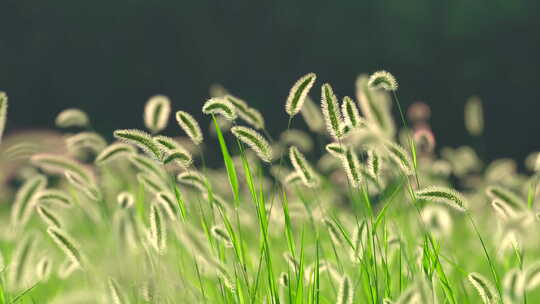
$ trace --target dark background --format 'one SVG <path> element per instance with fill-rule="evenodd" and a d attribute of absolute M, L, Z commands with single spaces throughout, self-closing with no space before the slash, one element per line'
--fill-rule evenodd
<path fill-rule="evenodd" d="M 286 127 L 284 104 L 289 88 L 298 77 L 308 72 L 318 73 L 318 84 L 310 95 L 319 99 L 319 84 L 330 81 L 339 96 L 354 95 L 354 80 L 359 73 L 387 69 L 395 75 L 400 83 L 399 96 L 404 107 L 419 99 L 432 106 L 432 126 L 440 146 L 470 144 L 473 140 L 466 134 L 463 124 L 463 106 L 467 97 L 476 93 L 483 98 L 486 118 L 485 146 L 488 158 L 507 157 L 523 158 L 528 152 L 540 149 L 538 115 L 540 104 L 538 85 L 540 78 L 540 0 L 506 0 L 435 0 L 273 1 L 242 0 L 196 1 L 108 0 L 84 1 L 0 0 L 0 88 L 10 95 L 9 131 L 39 127 L 52 127 L 55 115 L 66 107 L 79 107 L 89 113 L 98 131 L 110 135 L 116 128 L 142 128 L 142 108 L 149 96 L 160 93 L 170 96 L 174 104 L 173 110 L 183 109 L 198 115 L 211 83 L 218 82 L 262 111 L 273 134 Z M 181 133 L 171 121 L 168 134 Z M 298 119 L 297 126 L 304 124 Z"/>

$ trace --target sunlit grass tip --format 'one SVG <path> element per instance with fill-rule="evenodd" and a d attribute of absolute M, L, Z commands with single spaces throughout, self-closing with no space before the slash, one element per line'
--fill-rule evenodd
<path fill-rule="evenodd" d="M 231 95 L 226 95 L 224 98 L 230 102 L 233 105 L 238 116 L 256 129 L 264 129 L 265 125 L 264 119 L 262 115 L 259 111 L 255 109 L 250 107 L 246 102 L 239 98 Z"/>
<path fill-rule="evenodd" d="M 83 268 L 84 264 L 82 252 L 80 251 L 79 247 L 67 233 L 61 229 L 54 227 L 50 227 L 46 230 L 48 234 L 56 244 L 64 253 L 69 259 L 73 263 L 77 266 Z"/>
<path fill-rule="evenodd" d="M 266 162 L 272 162 L 272 150 L 267 140 L 261 135 L 256 131 L 247 127 L 240 126 L 236 126 L 231 128 L 231 132 L 241 141 L 249 146 L 257 155 L 260 159 Z"/>
<path fill-rule="evenodd" d="M 470 134 L 474 136 L 478 136 L 482 134 L 484 129 L 484 119 L 483 114 L 482 101 L 477 96 L 473 96 L 468 99 L 465 105 L 465 125 L 467 130 Z"/>
<path fill-rule="evenodd" d="M 95 164 L 99 165 L 103 165 L 113 160 L 121 158 L 122 156 L 129 155 L 136 153 L 136 149 L 132 146 L 124 143 L 115 143 L 108 146 L 99 153 L 95 160 Z"/>
<path fill-rule="evenodd" d="M 212 235 L 226 247 L 229 248 L 233 247 L 233 245 L 230 237 L 227 231 L 218 226 L 215 226 L 211 228 Z"/>
<path fill-rule="evenodd" d="M 377 89 L 383 89 L 387 91 L 395 91 L 398 89 L 398 85 L 397 81 L 393 75 L 386 71 L 383 70 L 375 72 L 369 77 L 368 85 L 370 88 Z"/>
<path fill-rule="evenodd" d="M 456 190 L 444 187 L 432 186 L 415 192 L 418 199 L 424 199 L 428 201 L 438 202 L 443 203 L 449 206 L 458 211 L 463 212 L 467 210 L 467 204 L 466 200 L 463 195 L 456 191 Z"/>
<path fill-rule="evenodd" d="M 354 295 L 354 287 L 350 279 L 347 275 L 343 275 L 343 276 L 340 283 L 339 288 L 336 304 L 351 304 L 353 303 Z"/>
<path fill-rule="evenodd" d="M 134 206 L 135 202 L 135 198 L 133 194 L 129 192 L 125 191 L 123 191 L 117 195 L 117 202 L 119 206 L 123 209 L 128 209 Z"/>
<path fill-rule="evenodd" d="M 321 108 L 328 132 L 333 138 L 337 140 L 342 137 L 341 131 L 342 119 L 338 103 L 337 98 L 334 93 L 330 84 L 326 83 L 321 87 Z"/>
<path fill-rule="evenodd" d="M 150 209 L 150 235 L 149 235 L 151 243 L 158 253 L 159 254 L 164 254 L 166 250 L 167 240 L 167 228 L 164 219 L 163 213 L 161 208 L 156 204 L 151 204 Z"/>
<path fill-rule="evenodd" d="M 57 127 L 63 128 L 78 127 L 84 127 L 88 126 L 90 121 L 87 114 L 83 111 L 79 109 L 75 108 L 70 108 L 62 111 L 56 117 L 55 123 Z"/>
<path fill-rule="evenodd" d="M 306 159 L 304 155 L 299 151 L 297 147 L 291 146 L 289 150 L 289 157 L 292 164 L 298 174 L 301 178 L 304 184 L 308 187 L 315 187 L 319 185 L 320 179 Z"/>
<path fill-rule="evenodd" d="M 341 112 L 343 116 L 345 123 L 349 125 L 353 128 L 357 128 L 363 125 L 363 118 L 360 116 L 358 108 L 355 103 L 350 97 L 346 96 L 345 96 L 342 103 L 341 108 Z"/>
<path fill-rule="evenodd" d="M 202 108 L 202 113 L 209 115 L 220 115 L 228 120 L 232 121 L 237 118 L 237 114 L 234 107 L 227 99 L 223 98 L 209 98 L 204 104 Z"/>
<path fill-rule="evenodd" d="M 170 116 L 171 108 L 171 103 L 168 97 L 161 95 L 155 95 L 150 98 L 147 102 L 145 106 L 144 113 L 144 121 L 146 128 L 150 130 L 153 134 L 159 132 L 167 127 L 168 121 Z"/>
<path fill-rule="evenodd" d="M 480 274 L 478 273 L 471 273 L 468 275 L 468 279 L 475 288 L 482 299 L 484 304 L 499 304 L 499 297 L 497 291 L 490 281 Z"/>
<path fill-rule="evenodd" d="M 7 96 L 5 92 L 0 91 L 0 143 L 2 142 L 2 138 L 5 128 L 7 118 L 8 100 Z"/>
<path fill-rule="evenodd" d="M 155 159 L 160 160 L 162 156 L 162 151 L 159 146 L 155 141 L 150 134 L 140 130 L 134 129 L 123 129 L 114 131 L 114 137 L 122 141 L 136 146 L 140 148 L 144 151 L 150 156 Z"/>
<path fill-rule="evenodd" d="M 176 111 L 176 118 L 177 122 L 181 128 L 188 136 L 192 140 L 195 145 L 201 144 L 203 140 L 203 134 L 199 125 L 196 119 L 190 114 L 184 111 Z"/>
<path fill-rule="evenodd" d="M 314 84 L 316 80 L 316 74 L 310 73 L 303 76 L 298 80 L 294 84 L 289 93 L 286 103 L 286 111 L 291 117 L 294 116 L 300 112 L 304 103 L 306 97 L 309 92 Z"/>

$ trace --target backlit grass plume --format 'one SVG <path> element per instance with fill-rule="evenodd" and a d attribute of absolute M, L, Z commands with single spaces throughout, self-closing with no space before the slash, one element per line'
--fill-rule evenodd
<path fill-rule="evenodd" d="M 233 105 L 238 116 L 256 129 L 264 129 L 265 125 L 264 119 L 261 113 L 257 110 L 253 108 L 249 107 L 247 103 L 239 98 L 231 95 L 226 95 L 224 98 L 230 102 Z"/>
<path fill-rule="evenodd" d="M 232 121 L 237 118 L 237 114 L 234 107 L 228 100 L 224 98 L 220 98 L 216 97 L 217 98 L 212 98 L 207 100 L 203 106 L 202 111 L 204 114 L 211 115 L 221 115 L 226 119 Z"/>
<path fill-rule="evenodd" d="M 470 273 L 468 276 L 470 283 L 474 286 L 481 298 L 484 304 L 495 304 L 499 303 L 499 297 L 497 292 L 495 288 L 489 280 L 485 278 L 485 277 L 478 273 Z"/>
<path fill-rule="evenodd" d="M 272 162 L 272 150 L 269 144 L 264 137 L 254 130 L 247 127 L 240 126 L 236 126 L 231 128 L 231 132 L 241 141 L 246 144 L 254 151 L 260 159 L 266 162 Z"/>
<path fill-rule="evenodd" d="M 159 254 L 163 254 L 165 252 L 167 243 L 167 233 L 165 221 L 162 210 L 157 204 L 151 204 L 150 209 L 150 233 L 149 237 L 152 245 L 156 250 Z"/>
<path fill-rule="evenodd" d="M 150 98 L 147 102 L 145 106 L 144 113 L 144 121 L 146 128 L 150 130 L 153 134 L 159 132 L 167 127 L 169 117 L 171 111 L 171 107 L 169 98 L 163 95 L 157 95 Z"/>
<path fill-rule="evenodd" d="M 57 116 L 55 122 L 57 126 L 61 128 L 78 127 L 85 127 L 89 125 L 89 119 L 87 114 L 81 110 L 75 108 L 72 108 L 61 111 Z"/>
<path fill-rule="evenodd" d="M 156 199 L 163 209 L 167 214 L 169 218 L 169 219 L 174 221 L 178 219 L 177 203 L 176 198 L 173 197 L 173 195 L 167 192 L 160 192 L 156 194 Z"/>
<path fill-rule="evenodd" d="M 361 126 L 362 124 L 362 118 L 361 118 L 357 107 L 355 103 L 350 97 L 346 96 L 345 96 L 342 103 L 341 108 L 341 112 L 343 116 L 345 123 L 349 125 L 353 128 L 357 128 Z"/>
<path fill-rule="evenodd" d="M 125 296 L 120 288 L 120 287 L 116 280 L 111 277 L 109 277 L 107 281 L 107 285 L 109 292 L 110 298 L 113 304 L 125 304 L 129 303 L 125 298 Z"/>
<path fill-rule="evenodd" d="M 422 199 L 429 201 L 438 202 L 443 203 L 449 206 L 458 211 L 464 212 L 467 208 L 467 204 L 465 199 L 460 193 L 455 190 L 449 188 L 434 186 L 417 191 L 416 192 L 417 198 Z"/>
<path fill-rule="evenodd" d="M 344 242 L 342 234 L 340 230 L 334 221 L 330 218 L 325 218 L 324 217 L 323 222 L 326 226 L 329 234 L 335 246 L 339 246 L 343 245 Z"/>
<path fill-rule="evenodd" d="M 13 254 L 12 255 L 7 274 L 7 280 L 12 287 L 18 288 L 25 284 L 28 278 L 29 274 L 28 272 L 31 266 L 31 261 L 34 255 L 38 240 L 36 235 L 33 233 L 31 233 L 21 239 L 18 243 Z M 4 271 L 6 270 L 4 267 Z"/>
<path fill-rule="evenodd" d="M 40 191 L 46 188 L 47 182 L 45 176 L 41 175 L 37 175 L 24 183 L 17 193 L 15 197 L 15 201 L 12 208 L 11 215 L 11 223 L 14 225 L 25 225 L 28 221 L 34 210 Z"/>
<path fill-rule="evenodd" d="M 206 186 L 207 181 L 205 176 L 202 173 L 191 170 L 189 171 L 183 172 L 177 175 L 177 181 L 183 184 L 186 184 L 192 186 L 196 188 L 200 191 L 204 193 L 207 189 L 207 184 Z"/>
<path fill-rule="evenodd" d="M 62 228 L 62 223 L 59 217 L 50 208 L 42 204 L 37 206 L 37 212 L 43 221 L 49 226 L 55 227 L 58 228 Z"/>
<path fill-rule="evenodd" d="M 203 135 L 200 127 L 198 123 L 192 115 L 186 112 L 182 111 L 176 111 L 176 119 L 179 125 L 182 129 L 195 144 L 198 145 L 203 142 Z"/>
<path fill-rule="evenodd" d="M 361 184 L 362 174 L 358 157 L 354 149 L 350 148 L 345 148 L 345 154 L 341 156 L 342 162 L 343 167 L 346 173 L 351 187 L 354 188 L 359 188 Z"/>
<path fill-rule="evenodd" d="M 305 97 L 304 105 L 301 110 L 301 114 L 308 127 L 312 132 L 321 133 L 325 130 L 325 122 L 323 117 L 319 106 L 313 102 L 313 100 L 308 96 Z"/>
<path fill-rule="evenodd" d="M 321 105 L 323 116 L 324 117 L 328 133 L 335 139 L 338 140 L 341 138 L 341 128 L 342 120 L 337 98 L 334 94 L 331 85 L 327 83 L 322 86 L 321 91 Z"/>
<path fill-rule="evenodd" d="M 415 171 L 412 159 L 406 150 L 399 145 L 393 142 L 386 141 L 384 146 L 387 153 L 391 160 L 395 162 L 401 170 L 403 174 L 407 176 L 414 175 L 414 171 Z"/>
<path fill-rule="evenodd" d="M 132 146 L 127 144 L 121 143 L 115 143 L 108 146 L 99 153 L 95 160 L 96 165 L 103 165 L 113 160 L 129 155 L 136 153 L 136 149 Z"/>
<path fill-rule="evenodd" d="M 159 146 L 153 138 L 147 133 L 143 131 L 134 129 L 126 129 L 122 130 L 118 130 L 114 131 L 114 137 L 122 141 L 136 146 L 140 148 L 144 151 L 150 156 L 158 160 L 160 160 L 162 156 L 162 151 Z"/>
<path fill-rule="evenodd" d="M 330 154 L 335 157 L 340 158 L 346 155 L 346 150 L 347 150 L 345 146 L 339 143 L 333 142 L 335 143 L 330 143 L 325 146 L 325 150 Z"/>
<path fill-rule="evenodd" d="M 233 246 L 231 239 L 227 231 L 226 231 L 218 226 L 214 226 L 211 230 L 213 236 L 225 246 L 225 247 L 232 248 Z"/>
<path fill-rule="evenodd" d="M 54 189 L 47 189 L 39 192 L 37 198 L 38 202 L 46 204 L 52 204 L 63 207 L 68 208 L 73 206 L 72 199 L 68 193 L 62 190 Z"/>
<path fill-rule="evenodd" d="M 83 256 L 78 246 L 67 233 L 60 229 L 55 227 L 50 227 L 46 230 L 48 234 L 56 244 L 63 252 L 71 262 L 78 267 L 84 267 Z"/>
<path fill-rule="evenodd" d="M 46 282 L 49 278 L 51 274 L 52 268 L 52 262 L 50 258 L 46 256 L 43 256 L 38 262 L 36 266 L 36 275 L 39 280 L 43 282 Z"/>
<path fill-rule="evenodd" d="M 97 154 L 101 152 L 107 145 L 107 143 L 103 137 L 98 134 L 94 132 L 83 132 L 70 136 L 66 138 L 66 146 L 70 152 L 76 152 L 82 149 L 89 149 L 93 151 Z"/>
<path fill-rule="evenodd" d="M 490 199 L 494 200 L 498 200 L 504 202 L 509 207 L 516 212 L 523 211 L 526 207 L 526 202 L 515 193 L 501 186 L 492 185 L 486 188 L 485 192 Z"/>
<path fill-rule="evenodd" d="M 305 186 L 310 187 L 314 187 L 318 186 L 320 181 L 319 178 L 311 166 L 308 162 L 305 157 L 295 146 L 291 146 L 289 150 L 289 157 L 292 164 L 298 174 L 302 180 Z"/>
<path fill-rule="evenodd" d="M 62 175 L 67 171 L 73 172 L 75 174 L 87 183 L 94 183 L 95 178 L 91 170 L 86 166 L 79 162 L 65 156 L 60 155 L 48 154 L 35 154 L 31 159 L 31 163 L 46 172 L 51 174 Z"/>
<path fill-rule="evenodd" d="M 339 290 L 337 298 L 336 304 L 352 304 L 354 299 L 354 286 L 353 286 L 351 281 L 347 275 L 344 275 L 341 280 L 339 287 Z"/>
<path fill-rule="evenodd" d="M 4 131 L 6 123 L 7 117 L 8 100 L 7 96 L 5 92 L 0 91 L 0 143 L 2 142 L 2 138 Z"/>
<path fill-rule="evenodd" d="M 135 203 L 135 199 L 134 195 L 128 192 L 125 191 L 120 193 L 117 196 L 117 202 L 120 207 L 124 209 L 127 209 L 132 207 Z"/>
<path fill-rule="evenodd" d="M 387 91 L 395 91 L 398 89 L 398 85 L 397 81 L 393 75 L 386 71 L 383 70 L 375 72 L 369 77 L 368 85 L 370 88 L 379 89 L 383 89 Z"/>
<path fill-rule="evenodd" d="M 287 99 L 286 106 L 286 111 L 289 116 L 294 116 L 300 112 L 303 106 L 306 97 L 316 80 L 316 74 L 312 73 L 309 73 L 300 78 L 293 86 L 290 91 Z"/>
<path fill-rule="evenodd" d="M 477 96 L 473 96 L 466 101 L 465 108 L 465 125 L 467 130 L 470 134 L 474 136 L 478 136 L 482 134 L 484 127 L 484 121 L 482 104 L 481 100 Z"/>

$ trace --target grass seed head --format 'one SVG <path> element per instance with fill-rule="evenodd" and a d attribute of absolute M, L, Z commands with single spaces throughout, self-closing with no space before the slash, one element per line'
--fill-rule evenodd
<path fill-rule="evenodd" d="M 186 112 L 182 111 L 176 111 L 176 119 L 181 129 L 185 132 L 195 145 L 201 144 L 203 140 L 203 135 L 199 124 L 194 117 L 190 114 Z"/>
<path fill-rule="evenodd" d="M 146 128 L 150 130 L 154 134 L 159 132 L 166 128 L 169 120 L 171 109 L 171 103 L 168 97 L 161 95 L 155 95 L 150 98 L 147 102 L 145 106 L 144 113 L 144 121 Z"/>
<path fill-rule="evenodd" d="M 87 114 L 83 111 L 79 109 L 74 108 L 70 108 L 62 111 L 57 115 L 55 123 L 57 127 L 63 128 L 80 127 L 87 127 L 90 121 Z"/>
<path fill-rule="evenodd" d="M 291 117 L 297 115 L 301 111 L 307 95 L 316 81 L 316 74 L 310 73 L 303 76 L 298 80 L 294 84 L 289 93 L 286 104 L 286 111 Z"/>
<path fill-rule="evenodd" d="M 207 100 L 203 106 L 202 111 L 204 114 L 211 115 L 220 115 L 228 120 L 232 121 L 237 118 L 237 114 L 234 107 L 227 99 L 223 98 L 212 98 Z"/>
<path fill-rule="evenodd" d="M 272 150 L 269 144 L 266 139 L 256 131 L 252 129 L 246 127 L 240 126 L 236 126 L 231 128 L 233 135 L 241 141 L 249 146 L 257 155 L 260 159 L 266 162 L 271 162 L 272 158 Z"/>
<path fill-rule="evenodd" d="M 397 81 L 393 75 L 386 71 L 383 70 L 375 72 L 369 77 L 368 85 L 370 88 L 375 89 L 382 89 L 388 91 L 395 91 L 398 89 L 398 85 Z"/>

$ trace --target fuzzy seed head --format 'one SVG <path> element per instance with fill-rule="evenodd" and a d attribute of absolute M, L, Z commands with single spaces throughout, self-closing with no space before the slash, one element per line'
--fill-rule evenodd
<path fill-rule="evenodd" d="M 194 117 L 190 114 L 186 112 L 182 111 L 178 111 L 176 114 L 176 119 L 178 123 L 181 128 L 188 136 L 195 145 L 201 144 L 203 140 L 203 135 L 200 127 L 198 123 Z"/>
<path fill-rule="evenodd" d="M 361 186 L 362 174 L 360 163 L 354 149 L 349 147 L 345 149 L 345 154 L 341 158 L 343 167 L 346 173 L 351 187 L 354 188 L 358 188 Z"/>
<path fill-rule="evenodd" d="M 266 162 L 271 162 L 272 158 L 272 150 L 269 144 L 264 137 L 254 130 L 246 127 L 240 126 L 236 126 L 230 129 L 234 136 L 244 143 L 248 145 L 257 155 L 260 159 Z"/>
<path fill-rule="evenodd" d="M 397 81 L 393 75 L 386 71 L 383 70 L 375 72 L 369 77 L 368 85 L 370 88 L 375 89 L 382 89 L 388 91 L 395 91 L 398 89 L 398 85 Z"/>
<path fill-rule="evenodd" d="M 496 290 L 492 284 L 483 276 L 478 273 L 471 273 L 467 276 L 470 282 L 476 289 L 482 299 L 484 304 L 494 304 L 499 303 L 499 297 Z"/>
<path fill-rule="evenodd" d="M 161 209 L 156 204 L 152 204 L 150 210 L 150 239 L 151 243 L 159 254 L 164 254 L 166 249 L 167 235 L 166 227 L 163 214 Z"/>
<path fill-rule="evenodd" d="M 114 131 L 114 137 L 128 144 L 134 145 L 140 148 L 147 154 L 151 157 L 157 160 L 160 160 L 162 156 L 162 151 L 159 146 L 153 138 L 147 133 L 143 131 L 135 129 L 126 129 L 122 130 L 118 130 Z"/>
<path fill-rule="evenodd" d="M 72 108 L 61 111 L 57 116 L 55 122 L 57 126 L 61 128 L 80 127 L 85 127 L 89 125 L 89 119 L 87 114 L 81 110 L 75 108 Z"/>
<path fill-rule="evenodd" d="M 458 211 L 463 212 L 467 209 L 467 203 L 464 197 L 460 193 L 455 190 L 443 187 L 433 186 L 416 192 L 416 196 L 420 199 L 424 199 L 430 201 L 443 203 L 449 206 Z"/>
<path fill-rule="evenodd" d="M 234 106 L 235 110 L 239 117 L 252 126 L 256 129 L 264 129 L 265 123 L 264 119 L 261 113 L 257 110 L 253 108 L 249 107 L 247 103 L 239 98 L 231 95 L 226 95 L 224 98 L 228 101 Z"/>
<path fill-rule="evenodd" d="M 79 247 L 66 232 L 65 232 L 59 228 L 53 227 L 48 227 L 47 232 L 52 239 L 56 244 L 64 253 L 70 261 L 78 267 L 83 267 L 83 257 L 80 250 L 78 249 Z"/>
<path fill-rule="evenodd" d="M 99 153 L 95 160 L 95 162 L 98 166 L 103 165 L 113 160 L 121 158 L 123 156 L 134 154 L 136 153 L 136 149 L 132 146 L 124 143 L 115 143 L 108 146 Z"/>
<path fill-rule="evenodd" d="M 135 198 L 133 194 L 125 191 L 120 193 L 117 196 L 117 202 L 119 206 L 123 209 L 127 209 L 132 208 L 135 203 Z"/>
<path fill-rule="evenodd" d="M 353 303 L 354 293 L 354 288 L 351 281 L 347 275 L 344 275 L 341 280 L 339 287 L 339 290 L 337 298 L 336 304 L 351 304 Z"/>
<path fill-rule="evenodd" d="M 161 131 L 167 127 L 168 122 L 171 110 L 171 105 L 169 98 L 163 95 L 155 95 L 148 100 L 145 106 L 144 113 L 144 121 L 146 128 L 150 130 L 153 134 Z"/>
<path fill-rule="evenodd" d="M 305 186 L 310 187 L 314 187 L 318 186 L 319 182 L 319 178 L 311 166 L 308 162 L 305 157 L 295 146 L 291 146 L 289 150 L 289 157 L 292 164 L 295 170 L 302 180 Z"/>
<path fill-rule="evenodd" d="M 233 246 L 229 233 L 220 227 L 217 226 L 213 226 L 211 230 L 213 236 L 219 241 L 223 243 L 225 247 L 230 248 L 234 247 Z"/>
<path fill-rule="evenodd" d="M 305 75 L 298 80 L 296 82 L 291 89 L 288 96 L 286 104 L 286 112 L 292 117 L 299 113 L 301 110 L 307 95 L 311 89 L 316 80 L 316 74 L 310 73 Z"/>
<path fill-rule="evenodd" d="M 304 105 L 301 111 L 302 116 L 308 127 L 312 132 L 322 133 L 325 128 L 325 122 L 320 109 L 313 101 L 309 96 L 305 97 Z"/>
<path fill-rule="evenodd" d="M 483 114 L 482 101 L 477 96 L 473 96 L 467 100 L 465 107 L 465 125 L 467 130 L 470 134 L 474 136 L 478 136 L 483 133 L 484 125 L 484 119 Z"/>
<path fill-rule="evenodd" d="M 355 103 L 350 97 L 346 96 L 345 96 L 342 103 L 341 110 L 344 120 L 345 123 L 353 128 L 357 128 L 362 126 L 364 123 L 359 113 L 359 111 Z"/>
<path fill-rule="evenodd" d="M 6 123 L 7 117 L 8 100 L 7 96 L 5 92 L 0 91 L 0 143 L 1 143 Z"/>
<path fill-rule="evenodd" d="M 227 99 L 215 97 L 216 98 L 211 98 L 207 100 L 203 106 L 202 111 L 204 114 L 211 115 L 221 115 L 226 119 L 232 121 L 237 118 L 237 114 L 234 107 Z"/>
<path fill-rule="evenodd" d="M 340 139 L 342 136 L 341 130 L 341 126 L 343 122 L 341 116 L 340 110 L 337 102 L 337 98 L 334 94 L 331 85 L 327 83 L 322 86 L 321 99 L 321 107 L 323 115 L 326 125 L 328 133 L 336 140 Z"/>

